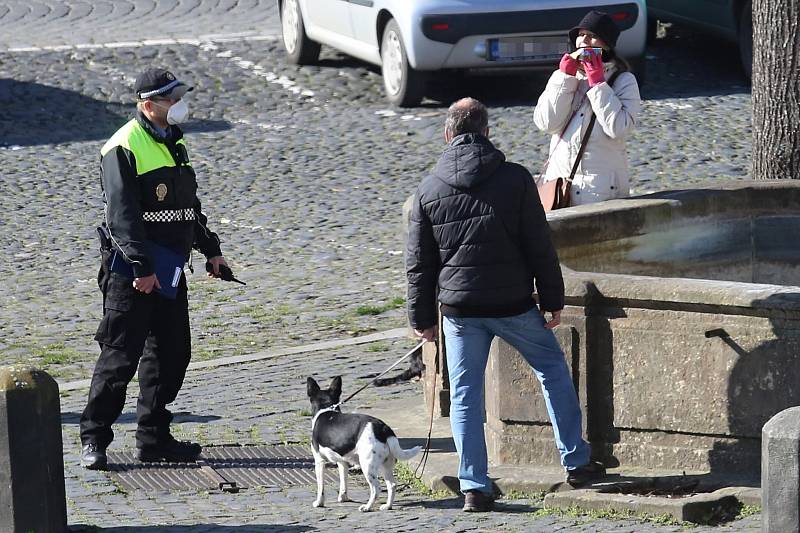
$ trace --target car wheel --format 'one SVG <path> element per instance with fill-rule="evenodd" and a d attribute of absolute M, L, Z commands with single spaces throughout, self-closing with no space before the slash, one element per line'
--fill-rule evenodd
<path fill-rule="evenodd" d="M 635 75 L 638 85 L 640 89 L 645 84 L 646 78 L 646 55 L 641 56 L 630 60 L 629 63 L 631 67 L 631 72 Z"/>
<path fill-rule="evenodd" d="M 649 16 L 647 20 L 646 31 L 646 45 L 649 46 L 653 45 L 657 39 L 658 33 L 658 20 Z"/>
<path fill-rule="evenodd" d="M 382 37 L 381 53 L 382 71 L 386 95 L 390 103 L 403 107 L 412 107 L 418 105 L 424 96 L 425 84 L 423 74 L 415 70 L 409 65 L 406 51 L 397 22 L 393 19 L 388 22 Z"/>
<path fill-rule="evenodd" d="M 751 79 L 752 73 L 753 51 L 753 34 L 752 11 L 752 1 L 749 0 L 744 4 L 740 18 L 739 31 L 739 46 L 742 65 L 745 74 L 748 80 Z"/>
<path fill-rule="evenodd" d="M 313 63 L 317 61 L 320 51 L 320 44 L 310 40 L 306 34 L 299 5 L 297 0 L 283 0 L 281 8 L 281 17 L 282 35 L 283 43 L 289 59 L 290 63 L 301 65 Z"/>

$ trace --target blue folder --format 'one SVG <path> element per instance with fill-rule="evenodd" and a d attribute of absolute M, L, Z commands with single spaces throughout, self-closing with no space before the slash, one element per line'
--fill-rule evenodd
<path fill-rule="evenodd" d="M 162 295 L 171 299 L 176 299 L 177 289 L 187 258 L 165 247 L 150 241 L 144 241 L 145 247 L 152 264 L 153 269 L 162 288 L 156 290 Z M 133 279 L 134 275 L 132 267 L 118 250 L 115 250 L 111 261 L 111 271 L 128 278 Z"/>

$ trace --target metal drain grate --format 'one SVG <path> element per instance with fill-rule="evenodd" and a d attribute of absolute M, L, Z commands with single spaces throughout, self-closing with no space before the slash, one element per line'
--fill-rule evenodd
<path fill-rule="evenodd" d="M 207 490 L 220 488 L 215 472 L 228 481 L 235 483 L 236 488 L 262 486 L 285 487 L 299 485 L 316 485 L 313 460 L 309 446 L 233 446 L 204 448 L 200 460 L 214 472 L 195 463 L 142 463 L 137 460 L 134 452 L 108 452 L 108 475 L 127 490 Z M 338 478 L 326 469 L 326 483 L 335 482 Z"/>

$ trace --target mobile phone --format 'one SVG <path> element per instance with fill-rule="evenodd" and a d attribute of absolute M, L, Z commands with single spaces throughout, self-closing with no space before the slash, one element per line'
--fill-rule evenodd
<path fill-rule="evenodd" d="M 599 47 L 582 47 L 570 54 L 574 59 L 581 60 L 587 60 L 593 55 L 602 55 L 603 49 Z"/>
<path fill-rule="evenodd" d="M 602 54 L 603 49 L 599 47 L 586 47 L 582 49 L 582 55 L 584 59 L 587 59 L 594 55 L 598 56 Z"/>

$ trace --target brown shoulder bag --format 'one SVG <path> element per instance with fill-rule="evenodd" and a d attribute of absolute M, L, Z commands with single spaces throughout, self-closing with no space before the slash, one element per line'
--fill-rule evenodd
<path fill-rule="evenodd" d="M 579 164 L 585 150 L 587 142 L 596 121 L 596 116 L 592 112 L 592 117 L 585 133 L 582 139 L 578 154 L 571 170 L 569 177 L 565 178 L 560 177 L 554 180 L 547 181 L 538 186 L 539 196 L 545 212 L 557 209 L 569 207 L 570 203 L 570 198 L 571 186 Z"/>

